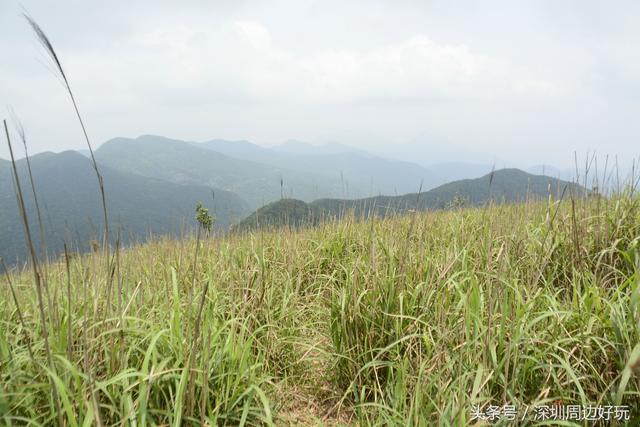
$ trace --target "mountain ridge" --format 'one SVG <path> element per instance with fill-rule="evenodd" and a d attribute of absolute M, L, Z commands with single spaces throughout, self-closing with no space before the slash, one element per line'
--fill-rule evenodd
<path fill-rule="evenodd" d="M 284 195 L 293 196 L 312 201 L 318 194 L 341 195 L 341 184 L 338 176 L 331 179 L 323 174 L 306 173 L 234 157 L 189 142 L 154 136 L 143 136 L 135 139 L 125 138 L 115 138 L 101 145 L 96 152 L 96 157 L 100 162 L 121 170 L 178 183 L 190 183 L 215 186 L 238 194 L 254 208 L 261 206 Z"/>
<path fill-rule="evenodd" d="M 382 193 L 403 193 L 417 189 L 422 181 L 425 188 L 431 188 L 440 183 L 428 169 L 411 162 L 390 159 L 342 145 L 327 149 L 300 142 L 294 143 L 309 145 L 310 149 L 283 150 L 276 147 L 262 147 L 247 141 L 232 141 L 219 139 L 193 144 L 240 159 L 244 159 L 289 170 L 307 173 L 314 173 L 321 176 L 330 177 L 338 181 L 341 189 L 335 196 L 360 197 Z"/>
<path fill-rule="evenodd" d="M 559 197 L 567 191 L 587 191 L 582 187 L 573 183 L 545 176 L 530 174 L 519 169 L 511 168 L 495 171 L 475 179 L 467 179 L 451 182 L 421 193 L 410 193 L 399 196 L 378 196 L 360 199 L 320 199 L 309 203 L 293 200 L 285 200 L 274 202 L 254 212 L 233 228 L 237 231 L 246 231 L 263 227 L 315 225 L 327 218 L 340 218 L 349 210 L 357 217 L 368 217 L 372 215 L 383 217 L 392 214 L 399 214 L 415 210 L 420 211 L 452 208 L 466 206 L 477 206 L 490 201 L 501 203 L 521 202 L 530 198 L 543 198 L 550 194 Z"/>

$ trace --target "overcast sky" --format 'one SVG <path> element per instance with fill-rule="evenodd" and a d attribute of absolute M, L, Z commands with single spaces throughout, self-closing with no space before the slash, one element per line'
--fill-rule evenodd
<path fill-rule="evenodd" d="M 0 107 L 12 106 L 24 125 L 33 152 L 83 148 L 83 140 L 68 99 L 47 58 L 21 15 L 24 7 L 43 28 L 55 46 L 74 89 L 95 146 L 113 137 L 157 134 L 186 140 L 245 139 L 268 146 L 291 138 L 315 143 L 340 142 L 368 149 L 402 154 L 409 143 L 440 160 L 486 161 L 492 157 L 523 165 L 541 163 L 571 166 L 574 150 L 583 155 L 589 150 L 628 158 L 640 156 L 640 2 L 636 1 L 377 1 L 158 1 L 61 1 L 55 2 L 0 0 Z M 0 157 L 8 157 L 3 136 Z"/>

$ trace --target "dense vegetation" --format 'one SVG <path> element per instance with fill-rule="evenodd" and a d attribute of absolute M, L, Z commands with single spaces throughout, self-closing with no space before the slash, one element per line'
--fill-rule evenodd
<path fill-rule="evenodd" d="M 192 210 L 199 200 L 216 210 L 218 228 L 224 228 L 248 215 L 249 206 L 233 193 L 200 185 L 179 185 L 116 170 L 100 165 L 107 193 L 107 203 L 111 218 L 112 243 L 119 238 L 121 244 L 144 241 L 151 235 L 168 234 L 176 236 L 181 234 L 184 228 L 183 220 L 192 218 Z M 49 255 L 55 256 L 61 252 L 65 243 L 72 249 L 87 250 L 90 240 L 100 240 L 103 225 L 98 184 L 89 159 L 76 152 L 69 151 L 58 154 L 46 153 L 33 156 L 30 161 L 43 224 L 44 238 Z M 10 162 L 0 162 L 0 256 L 10 265 L 17 260 L 26 261 L 27 251 L 14 189 Z M 34 197 L 30 187 L 26 159 L 17 162 L 23 187 L 26 207 L 30 217 L 36 247 L 40 253 L 40 234 Z"/>
<path fill-rule="evenodd" d="M 396 196 L 379 196 L 360 199 L 321 199 L 308 203 L 299 200 L 285 199 L 271 203 L 257 210 L 234 227 L 237 230 L 249 230 L 267 227 L 315 225 L 324 220 L 339 218 L 346 214 L 352 214 L 360 218 L 368 218 L 372 216 L 383 217 L 413 211 L 421 211 L 483 205 L 488 202 L 505 203 L 521 202 L 528 200 L 545 199 L 550 195 L 560 198 L 566 195 L 583 196 L 587 194 L 586 189 L 579 185 L 546 176 L 534 175 L 515 169 L 502 169 L 488 174 L 480 178 L 455 181 L 421 193 L 413 193 Z"/>
<path fill-rule="evenodd" d="M 270 203 L 254 212 L 239 223 L 232 227 L 233 232 L 253 230 L 264 228 L 292 227 L 296 228 L 301 227 L 317 225 L 322 218 L 322 213 L 311 203 L 306 203 L 303 201 L 295 199 L 284 199 Z"/>
<path fill-rule="evenodd" d="M 631 405 L 634 424 L 640 419 L 640 198 L 629 194 L 613 197 L 496 205 L 357 221 L 352 217 L 302 230 L 281 230 L 178 241 L 163 239 L 122 251 L 114 258 L 115 274 L 110 276 L 103 253 L 97 252 L 44 268 L 46 325 L 40 321 L 33 277 L 29 271 L 14 271 L 4 278 L 0 293 L 0 419 L 4 425 L 51 425 L 58 422 L 54 409 L 58 401 L 65 425 L 130 423 L 134 425 L 229 424 L 469 425 L 471 405 L 531 405 L 547 403 Z"/>

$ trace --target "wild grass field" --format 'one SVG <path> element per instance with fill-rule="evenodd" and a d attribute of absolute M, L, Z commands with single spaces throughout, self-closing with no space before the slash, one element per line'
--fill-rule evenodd
<path fill-rule="evenodd" d="M 481 425 L 470 416 L 473 405 L 515 405 L 519 407 L 556 403 L 583 405 L 630 405 L 632 424 L 640 419 L 640 198 L 628 192 L 608 198 L 572 198 L 426 213 L 362 221 L 352 217 L 307 229 L 285 229 L 180 240 L 159 239 L 141 246 L 111 252 L 111 263 L 102 251 L 41 266 L 44 311 L 40 314 L 33 273 L 28 269 L 11 271 L 0 280 L 0 424 L 9 425 L 294 425 Z"/>

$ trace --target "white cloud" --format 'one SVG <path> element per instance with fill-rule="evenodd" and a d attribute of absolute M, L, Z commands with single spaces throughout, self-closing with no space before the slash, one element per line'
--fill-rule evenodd
<path fill-rule="evenodd" d="M 113 85 L 133 92 L 144 98 L 168 97 L 193 98 L 190 102 L 206 102 L 213 98 L 244 100 L 276 99 L 300 102 L 351 102 L 450 99 L 470 99 L 493 97 L 505 91 L 530 95 L 554 95 L 558 84 L 529 74 L 523 76 L 509 64 L 472 51 L 468 46 L 437 43 L 425 35 L 417 35 L 400 42 L 363 50 L 325 49 L 298 55 L 274 43 L 268 29 L 256 22 L 239 21 L 218 28 L 182 26 L 131 36 L 128 46 L 108 52 L 86 54 L 71 57 L 70 61 L 79 74 L 89 77 L 101 72 Z"/>
<path fill-rule="evenodd" d="M 640 7 L 637 2 L 606 3 L 587 2 L 579 9 L 536 1 L 458 4 L 446 1 L 402 2 L 357 0 L 353 2 L 280 0 L 273 2 L 162 2 L 142 0 L 134 4 L 116 0 L 103 7 L 86 1 L 66 5 L 24 0 L 25 5 L 46 29 L 60 55 L 95 143 L 117 136 L 153 133 L 193 140 L 216 137 L 249 139 L 261 143 L 273 143 L 290 138 L 319 141 L 325 135 L 346 135 L 341 141 L 366 147 L 373 138 L 394 143 L 410 140 L 425 132 L 443 140 L 507 158 L 549 162 L 551 158 L 572 161 L 573 151 L 590 149 L 636 156 L 640 124 L 637 120 L 640 64 L 633 52 L 640 39 L 637 23 Z M 21 17 L 19 6 L 0 1 L 0 99 L 21 115 L 35 151 L 82 147 L 82 138 L 66 95 L 53 75 L 39 64 L 45 57 Z M 358 143 L 350 134 L 368 135 Z M 0 143 L 0 157 L 7 157 L 6 149 Z"/>

